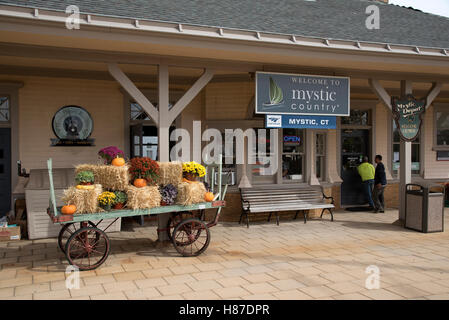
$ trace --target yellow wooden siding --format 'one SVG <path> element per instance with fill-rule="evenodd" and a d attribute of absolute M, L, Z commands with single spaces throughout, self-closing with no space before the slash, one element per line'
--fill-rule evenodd
<path fill-rule="evenodd" d="M 100 148 L 111 145 L 124 149 L 124 123 L 123 98 L 118 86 L 115 82 L 56 78 L 29 77 L 22 80 L 24 85 L 19 92 L 19 131 L 20 157 L 26 169 L 39 168 L 45 168 L 48 157 L 53 158 L 54 167 L 71 167 L 76 164 L 90 162 L 96 162 L 98 158 L 97 153 Z M 50 147 L 50 138 L 55 138 L 52 128 L 52 117 L 58 109 L 67 105 L 77 105 L 86 109 L 91 115 L 93 119 L 93 130 L 91 138 L 95 139 L 95 147 Z"/>
<path fill-rule="evenodd" d="M 421 143 L 421 147 L 425 147 L 424 154 L 424 164 L 425 162 L 424 177 L 426 179 L 449 179 L 449 161 L 436 161 L 436 151 L 432 150 L 434 141 L 434 107 L 430 106 L 426 111 L 424 117 L 424 135 L 423 143 Z"/>
<path fill-rule="evenodd" d="M 206 105 L 206 119 L 211 120 L 217 120 L 222 119 L 227 120 L 242 119 L 246 118 L 248 106 L 254 94 L 254 83 L 250 82 L 231 82 L 227 83 L 223 82 L 209 83 L 206 88 L 205 107 Z"/>

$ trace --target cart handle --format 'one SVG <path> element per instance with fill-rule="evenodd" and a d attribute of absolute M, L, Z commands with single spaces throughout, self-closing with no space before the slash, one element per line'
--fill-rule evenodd
<path fill-rule="evenodd" d="M 47 160 L 47 164 L 49 176 L 49 184 L 50 200 L 49 207 L 55 217 L 58 216 L 58 213 L 56 204 L 54 186 L 53 182 L 52 167 L 52 158 L 51 158 Z"/>

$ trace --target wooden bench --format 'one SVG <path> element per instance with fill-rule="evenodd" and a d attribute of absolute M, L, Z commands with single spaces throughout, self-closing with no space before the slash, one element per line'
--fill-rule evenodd
<path fill-rule="evenodd" d="M 335 208 L 333 197 L 325 196 L 322 186 L 287 186 L 278 185 L 274 186 L 259 186 L 248 188 L 240 189 L 242 204 L 242 211 L 239 222 L 240 224 L 245 216 L 248 229 L 249 227 L 249 213 L 257 214 L 263 212 L 269 212 L 268 222 L 274 212 L 276 219 L 277 225 L 279 225 L 279 212 L 286 211 L 296 211 L 294 219 L 296 219 L 299 212 L 304 210 L 304 223 L 307 222 L 308 211 L 312 209 L 322 209 L 320 219 L 326 210 L 331 214 L 331 221 L 333 221 L 333 214 L 332 209 Z"/>

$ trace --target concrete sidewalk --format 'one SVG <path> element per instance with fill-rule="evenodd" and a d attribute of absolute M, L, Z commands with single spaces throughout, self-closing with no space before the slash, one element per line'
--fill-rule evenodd
<path fill-rule="evenodd" d="M 211 229 L 212 239 L 208 249 L 202 256 L 191 258 L 180 257 L 172 247 L 162 247 L 155 245 L 156 227 L 152 226 L 111 234 L 112 252 L 105 264 L 97 270 L 81 273 L 81 289 L 68 290 L 65 285 L 65 270 L 67 264 L 54 239 L 32 241 L 0 242 L 0 299 L 254 299 L 258 300 L 269 299 L 449 299 L 449 232 L 429 234 L 424 234 L 404 229 L 391 224 L 397 219 L 398 214 L 395 209 L 382 214 L 342 212 L 335 214 L 335 222 L 330 222 L 328 217 L 323 220 L 310 220 L 306 225 L 300 220 L 282 220 L 279 227 L 274 223 L 252 223 L 249 229 L 237 224 L 221 224 Z M 380 288 L 369 290 L 364 286 L 370 274 L 366 272 L 369 265 L 380 270 Z"/>

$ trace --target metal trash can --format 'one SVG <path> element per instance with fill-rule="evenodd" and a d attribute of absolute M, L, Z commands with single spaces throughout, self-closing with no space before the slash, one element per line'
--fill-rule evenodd
<path fill-rule="evenodd" d="M 427 233 L 444 231 L 444 201 L 445 193 L 444 186 L 434 184 L 426 186 L 415 184 L 407 184 L 406 189 L 405 228 Z"/>

